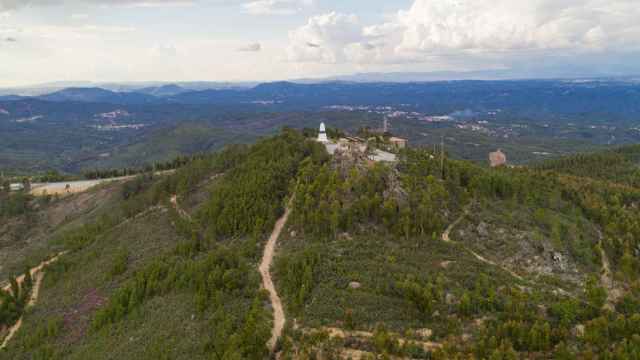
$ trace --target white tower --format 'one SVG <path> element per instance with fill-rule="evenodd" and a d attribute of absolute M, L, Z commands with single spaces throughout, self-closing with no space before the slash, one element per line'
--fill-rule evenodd
<path fill-rule="evenodd" d="M 326 143 L 329 142 L 328 138 L 327 138 L 325 125 L 326 124 L 322 123 L 320 125 L 319 133 L 317 141 L 322 143 Z"/>

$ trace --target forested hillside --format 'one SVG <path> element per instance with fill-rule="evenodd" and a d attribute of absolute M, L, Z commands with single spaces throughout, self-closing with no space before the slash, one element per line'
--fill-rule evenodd
<path fill-rule="evenodd" d="M 604 151 L 586 154 L 579 154 L 572 156 L 546 161 L 536 165 L 537 169 L 549 170 L 572 175 L 610 181 L 636 187 L 640 187 L 640 145 L 634 145 L 619 148 L 614 150 Z"/>
<path fill-rule="evenodd" d="M 111 189 L 120 199 L 101 205 L 58 229 L 46 247 L 53 253 L 66 251 L 60 259 L 47 267 L 39 304 L 25 314 L 24 325 L 6 349 L 0 352 L 0 358 L 113 358 L 210 358 L 214 356 L 226 359 L 262 358 L 267 355 L 266 341 L 270 335 L 269 315 L 264 306 L 266 297 L 259 290 L 257 263 L 264 233 L 269 231 L 282 209 L 291 178 L 303 158 L 326 157 L 316 143 L 307 141 L 297 132 L 284 131 L 282 135 L 261 141 L 252 146 L 233 146 L 220 153 L 194 160 L 172 175 L 161 177 L 143 175 L 128 183 Z M 7 292 L 3 297 L 0 318 L 3 337 L 24 309 L 24 295 L 17 299 L 14 292 Z M 185 204 L 195 203 L 185 218 L 169 201 L 174 194 Z M 25 285 L 18 293 L 27 294 L 31 289 Z M 73 196 L 57 202 L 74 201 Z"/>
<path fill-rule="evenodd" d="M 1 194 L 0 258 L 14 260 L 0 270 L 6 279 L 59 254 L 32 280 L 10 281 L 0 300 L 0 338 L 22 317 L 22 326 L 0 353 L 1 359 L 261 359 L 276 355 L 282 359 L 348 359 L 391 358 L 432 359 L 636 359 L 640 354 L 640 189 L 619 164 L 636 161 L 634 149 L 564 159 L 534 167 L 491 169 L 438 154 L 424 148 L 401 150 L 398 163 L 375 163 L 345 156 L 329 156 L 322 145 L 292 129 L 283 129 L 279 134 L 250 145 L 230 146 L 219 152 L 196 157 L 169 175 L 142 174 L 129 182 L 104 185 L 85 193 L 59 198 L 34 198 L 21 194 Z M 287 207 L 291 213 L 277 242 L 275 260 L 270 272 L 284 306 L 285 330 L 270 355 L 269 341 L 275 303 L 261 285 L 258 266 L 271 231 Z M 622 160 L 610 166 L 621 174 L 610 177 L 588 170 L 589 164 L 607 162 L 611 157 Z M 35 306 L 26 305 L 37 288 L 39 297 Z"/>
<path fill-rule="evenodd" d="M 449 359 L 454 358 L 589 358 L 597 353 L 603 358 L 634 358 L 640 350 L 639 276 L 640 266 L 640 190 L 605 182 L 586 182 L 535 169 L 484 169 L 469 163 L 446 159 L 443 172 L 435 155 L 423 150 L 408 150 L 397 167 L 383 165 L 346 167 L 338 162 L 304 166 L 299 174 L 290 229 L 276 267 L 277 278 L 290 315 L 297 320 L 291 324 L 282 345 L 287 358 L 312 358 L 318 354 L 347 357 L 380 354 L 399 357 Z"/>

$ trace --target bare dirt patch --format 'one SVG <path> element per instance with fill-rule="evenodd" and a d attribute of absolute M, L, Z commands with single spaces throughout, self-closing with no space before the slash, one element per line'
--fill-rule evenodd
<path fill-rule="evenodd" d="M 68 330 L 68 334 L 65 340 L 68 343 L 73 343 L 82 338 L 86 333 L 89 327 L 90 321 L 90 316 L 98 309 L 104 305 L 107 299 L 98 293 L 97 289 L 91 289 L 83 298 L 81 302 L 74 308 L 64 313 L 63 318 L 64 327 Z"/>

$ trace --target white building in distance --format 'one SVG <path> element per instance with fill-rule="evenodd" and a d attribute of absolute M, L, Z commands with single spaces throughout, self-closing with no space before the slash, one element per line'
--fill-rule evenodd
<path fill-rule="evenodd" d="M 320 125 L 319 133 L 317 141 L 323 143 L 328 143 L 329 141 L 328 136 L 327 138 L 325 124 L 322 122 Z"/>

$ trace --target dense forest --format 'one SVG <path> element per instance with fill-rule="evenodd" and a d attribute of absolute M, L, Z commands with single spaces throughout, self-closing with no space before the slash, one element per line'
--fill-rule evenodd
<path fill-rule="evenodd" d="M 640 187 L 640 145 L 635 145 L 618 148 L 614 150 L 584 154 L 580 154 L 547 161 L 534 165 L 539 169 L 553 171 L 576 176 L 612 181 L 617 183 L 629 185 L 635 187 Z"/>

